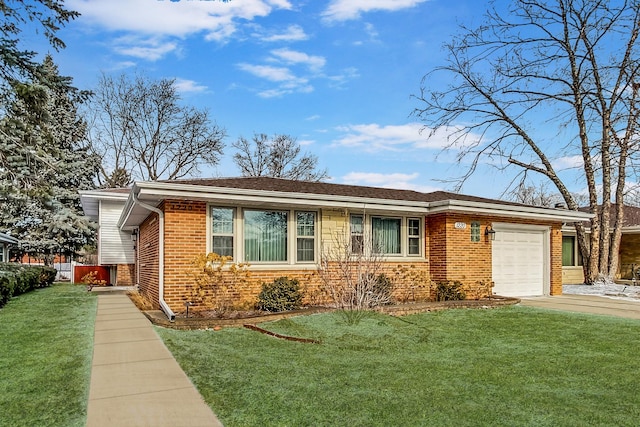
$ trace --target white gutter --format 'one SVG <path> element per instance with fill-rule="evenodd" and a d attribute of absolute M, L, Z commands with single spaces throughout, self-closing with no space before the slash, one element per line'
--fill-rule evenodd
<path fill-rule="evenodd" d="M 164 299 L 164 213 L 159 209 L 139 201 L 134 190 L 131 194 L 133 198 L 133 203 L 138 205 L 145 209 L 158 214 L 159 227 L 158 236 L 158 275 L 159 297 L 159 303 L 162 310 L 171 322 L 175 321 L 175 314 L 168 305 Z M 138 240 L 138 246 L 140 243 Z"/>
<path fill-rule="evenodd" d="M 593 214 L 578 211 L 521 205 L 513 205 L 493 203 L 449 199 L 430 203 L 429 213 L 453 211 L 493 215 L 508 215 L 523 218 L 569 222 L 579 222 L 588 220 L 592 218 Z"/>

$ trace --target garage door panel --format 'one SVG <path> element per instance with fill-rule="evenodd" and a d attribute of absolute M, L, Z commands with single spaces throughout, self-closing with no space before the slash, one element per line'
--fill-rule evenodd
<path fill-rule="evenodd" d="M 492 258 L 493 280 L 495 284 L 494 293 L 506 296 L 527 296 L 544 294 L 544 273 L 545 269 L 544 248 L 544 231 L 513 231 L 500 231 L 496 233 L 496 238 L 493 242 Z"/>

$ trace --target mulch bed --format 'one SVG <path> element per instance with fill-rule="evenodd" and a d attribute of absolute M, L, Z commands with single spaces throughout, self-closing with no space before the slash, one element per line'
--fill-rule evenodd
<path fill-rule="evenodd" d="M 327 307 L 309 307 L 303 309 L 277 313 L 268 313 L 255 311 L 228 313 L 224 317 L 220 317 L 214 313 L 190 313 L 190 317 L 177 317 L 172 323 L 161 310 L 142 311 L 143 313 L 153 324 L 164 327 L 183 330 L 198 329 L 219 329 L 223 327 L 239 327 L 273 321 L 296 316 L 307 315 L 332 311 L 336 309 Z M 494 296 L 489 299 L 434 302 L 423 302 L 400 304 L 378 307 L 376 311 L 395 316 L 402 316 L 419 313 L 458 308 L 466 308 L 485 309 L 520 303 L 520 299 L 507 297 Z M 249 327 L 251 329 L 261 329 Z"/>

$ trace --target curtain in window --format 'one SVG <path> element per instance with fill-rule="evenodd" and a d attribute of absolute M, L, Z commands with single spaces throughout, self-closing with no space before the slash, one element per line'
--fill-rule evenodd
<path fill-rule="evenodd" d="M 245 211 L 244 231 L 245 239 L 245 261 L 263 262 L 276 261 L 287 261 L 287 212 L 273 211 Z"/>
<path fill-rule="evenodd" d="M 372 233 L 374 248 L 376 252 L 387 254 L 401 254 L 401 220 L 398 218 L 380 218 L 372 217 Z"/>

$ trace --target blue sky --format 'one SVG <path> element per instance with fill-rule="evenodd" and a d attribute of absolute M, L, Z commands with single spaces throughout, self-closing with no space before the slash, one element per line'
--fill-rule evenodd
<path fill-rule="evenodd" d="M 256 132 L 272 135 L 278 133 L 293 135 L 305 150 L 318 156 L 321 167 L 326 167 L 333 182 L 431 191 L 451 188 L 438 180 L 460 175 L 462 167 L 454 162 L 455 152 L 437 156 L 446 140 L 444 132 L 429 139 L 420 130 L 422 126 L 410 113 L 420 104 L 410 96 L 419 93 L 421 79 L 427 71 L 443 62 L 441 44 L 457 31 L 457 23 L 478 24 L 486 3 L 475 0 L 229 0 L 66 0 L 67 7 L 83 14 L 63 29 L 60 35 L 67 45 L 66 49 L 53 55 L 62 73 L 73 77 L 76 86 L 88 90 L 95 85 L 101 72 L 112 74 L 143 72 L 153 78 L 175 78 L 185 103 L 208 108 L 218 124 L 227 130 L 225 157 L 216 168 L 204 170 L 202 176 L 236 176 L 240 173 L 231 160 L 231 143 L 241 136 L 249 138 Z M 507 184 L 508 175 L 484 167 L 462 188 L 464 193 L 498 198 Z M 40 52 L 48 50 L 41 43 Z"/>

